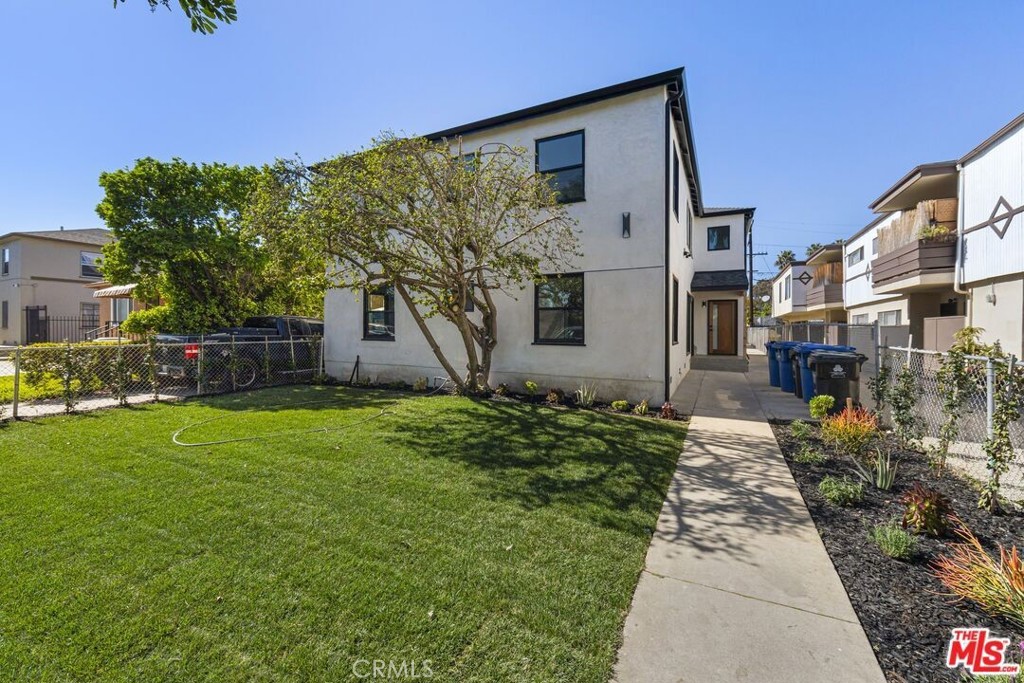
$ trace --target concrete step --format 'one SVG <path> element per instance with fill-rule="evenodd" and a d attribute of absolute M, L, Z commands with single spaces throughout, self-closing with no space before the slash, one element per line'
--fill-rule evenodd
<path fill-rule="evenodd" d="M 692 359 L 692 370 L 702 370 L 736 372 L 744 373 L 748 371 L 748 359 L 744 356 L 719 356 L 695 355 Z"/>

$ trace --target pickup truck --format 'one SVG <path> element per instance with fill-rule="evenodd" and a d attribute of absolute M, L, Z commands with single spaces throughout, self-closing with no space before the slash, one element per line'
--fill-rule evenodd
<path fill-rule="evenodd" d="M 260 378 L 270 374 L 274 376 L 310 374 L 317 370 L 319 351 L 313 342 L 315 338 L 323 336 L 324 324 L 322 320 L 293 316 L 260 316 L 247 318 L 240 327 L 224 328 L 204 335 L 176 334 L 156 334 L 156 353 L 157 375 L 166 379 L 197 381 L 202 368 L 204 384 L 212 386 L 230 384 L 237 388 L 252 386 Z"/>

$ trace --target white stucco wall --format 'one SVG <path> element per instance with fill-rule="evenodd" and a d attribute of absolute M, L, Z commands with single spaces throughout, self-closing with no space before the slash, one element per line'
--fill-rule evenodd
<path fill-rule="evenodd" d="M 697 265 L 696 270 L 705 271 L 713 271 L 746 269 L 747 265 L 744 261 L 744 217 L 741 213 L 725 216 L 700 217 L 696 219 L 694 230 L 694 260 Z M 730 248 L 725 250 L 708 251 L 708 228 L 728 225 L 730 236 Z"/>
<path fill-rule="evenodd" d="M 526 379 L 572 391 L 583 382 L 597 382 L 602 399 L 661 400 L 664 392 L 665 314 L 665 90 L 661 87 L 508 125 L 465 137 L 466 151 L 492 141 L 533 148 L 535 139 L 581 130 L 585 131 L 585 201 L 569 205 L 569 211 L 579 222 L 582 257 L 569 272 L 584 272 L 586 346 L 534 345 L 534 285 L 528 283 L 517 299 L 505 298 L 498 306 L 500 336 L 494 359 L 492 383 L 506 382 L 519 388 Z M 418 377 L 444 374 L 401 300 L 396 298 L 396 342 L 362 341 L 362 296 L 335 290 L 328 293 L 325 307 L 327 372 L 346 380 L 358 355 L 363 376 L 411 381 Z M 683 256 L 677 226 L 669 255 L 686 292 L 693 266 Z M 454 357 L 461 344 L 447 322 L 436 321 L 431 324 L 444 348 Z M 672 355 L 673 372 L 681 378 L 688 366 L 679 352 L 683 344 Z M 622 212 L 631 213 L 631 238 L 622 238 Z M 685 304 L 679 332 L 685 340 Z M 454 362 L 458 370 L 464 369 L 464 358 Z M 682 183 L 681 200 L 688 195 Z"/>
<path fill-rule="evenodd" d="M 773 280 L 772 294 L 772 317 L 786 320 L 801 319 L 810 319 L 814 316 L 806 312 L 806 291 L 810 286 L 810 281 L 806 285 L 798 279 L 803 273 L 813 273 L 813 268 L 801 265 L 790 265 Z M 785 285 L 787 276 L 790 280 L 790 291 L 787 297 Z"/>
<path fill-rule="evenodd" d="M 743 355 L 745 348 L 744 338 L 745 326 L 742 317 L 744 309 L 744 294 L 740 292 L 695 292 L 695 328 L 694 341 L 698 356 L 708 354 L 708 317 L 709 309 L 706 304 L 710 301 L 732 300 L 737 302 L 738 320 L 736 326 L 736 343 L 737 355 Z"/>
<path fill-rule="evenodd" d="M 900 295 L 876 295 L 873 290 L 871 272 L 871 263 L 878 255 L 872 246 L 880 230 L 887 227 L 902 214 L 898 211 L 887 215 L 884 219 L 865 232 L 845 244 L 843 253 L 844 271 L 844 304 L 848 310 L 880 302 L 900 300 Z M 850 265 L 849 256 L 860 248 L 864 249 L 864 259 L 856 264 Z"/>
<path fill-rule="evenodd" d="M 1024 358 L 1024 277 L 1009 277 L 990 281 L 970 289 L 970 301 L 968 315 L 969 324 L 984 330 L 980 337 L 984 343 L 999 342 L 1004 351 L 1015 354 L 1019 358 Z"/>

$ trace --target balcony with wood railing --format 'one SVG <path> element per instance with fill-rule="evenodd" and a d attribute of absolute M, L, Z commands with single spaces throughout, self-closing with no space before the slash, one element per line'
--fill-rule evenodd
<path fill-rule="evenodd" d="M 819 265 L 813 269 L 811 287 L 807 290 L 806 299 L 807 309 L 811 310 L 838 307 L 843 307 L 843 292 L 844 270 L 842 261 L 837 261 Z"/>
<path fill-rule="evenodd" d="M 952 284 L 955 263 L 958 203 L 956 199 L 940 199 L 920 202 L 915 209 L 907 211 L 878 233 L 879 246 L 878 255 L 872 262 L 872 286 L 875 293 L 886 293 L 941 288 Z"/>

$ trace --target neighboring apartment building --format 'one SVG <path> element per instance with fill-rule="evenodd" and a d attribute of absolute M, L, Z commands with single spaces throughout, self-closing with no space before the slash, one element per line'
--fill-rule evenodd
<path fill-rule="evenodd" d="M 820 316 L 807 311 L 806 294 L 813 280 L 813 269 L 807 266 L 805 261 L 794 261 L 780 271 L 772 280 L 772 318 L 779 322 L 790 323 L 820 320 Z"/>
<path fill-rule="evenodd" d="M 999 341 L 1004 350 L 1024 359 L 1024 114 L 1021 114 L 983 143 L 960 159 L 960 207 L 957 248 L 958 262 L 954 286 L 968 297 L 966 324 L 985 329 L 981 339 L 989 343 Z"/>
<path fill-rule="evenodd" d="M 821 246 L 807 257 L 805 264 L 810 270 L 811 280 L 807 288 L 805 298 L 806 310 L 816 320 L 827 322 L 846 322 L 846 316 L 843 299 L 844 271 L 842 242 Z"/>
<path fill-rule="evenodd" d="M 887 228 L 902 215 L 897 211 L 881 215 L 847 240 L 844 244 L 843 256 L 844 266 L 844 285 L 843 298 L 849 324 L 864 325 L 878 323 L 883 326 L 900 326 L 905 324 L 908 317 L 906 297 L 898 293 L 879 294 L 874 292 L 872 264 L 879 254 L 879 231 Z"/>
<path fill-rule="evenodd" d="M 585 382 L 596 384 L 603 399 L 668 400 L 689 370 L 703 363 L 745 369 L 743 296 L 749 284 L 745 272 L 754 209 L 709 209 L 703 205 L 682 68 L 449 129 L 427 136 L 435 141 L 461 139 L 465 152 L 496 141 L 536 150 L 538 168 L 572 181 L 562 196 L 579 225 L 582 255 L 572 272 L 539 284 L 525 283 L 523 292 L 498 300 L 501 340 L 495 351 L 491 381 L 521 388 L 525 379 L 570 391 Z M 440 376 L 444 374 L 411 316 L 388 290 L 355 295 L 346 290 L 330 290 L 325 303 L 327 372 L 334 377 L 348 377 L 358 356 L 362 375 L 382 380 Z M 429 326 L 447 351 L 462 348 L 452 325 L 432 319 Z M 462 369 L 466 361 L 456 355 L 454 365 Z"/>
<path fill-rule="evenodd" d="M 19 344 L 47 341 L 49 337 L 47 321 L 56 318 L 73 319 L 79 328 L 99 327 L 100 307 L 84 284 L 102 280 L 97 266 L 102 246 L 113 239 L 105 229 L 60 230 L 14 232 L 0 237 L 0 344 Z"/>

